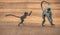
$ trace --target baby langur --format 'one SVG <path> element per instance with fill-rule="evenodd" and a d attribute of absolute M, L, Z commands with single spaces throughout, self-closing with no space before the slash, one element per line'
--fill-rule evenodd
<path fill-rule="evenodd" d="M 41 4 L 42 12 L 43 10 L 42 15 L 43 21 L 42 22 L 42 26 L 44 26 L 45 21 L 45 17 L 47 17 L 51 25 L 55 25 L 53 23 L 52 16 L 52 12 L 50 7 L 49 7 L 45 9 L 43 9 L 42 5 L 44 2 L 48 3 L 49 6 L 49 3 L 45 1 L 42 1 Z"/>
<path fill-rule="evenodd" d="M 21 16 L 17 16 L 12 14 L 8 14 L 5 16 L 13 16 L 21 19 L 21 22 L 17 25 L 20 26 L 20 24 L 23 24 L 25 18 L 27 18 L 27 16 L 30 16 L 32 12 L 31 10 L 30 13 L 26 12 L 23 12 L 25 13 Z"/>

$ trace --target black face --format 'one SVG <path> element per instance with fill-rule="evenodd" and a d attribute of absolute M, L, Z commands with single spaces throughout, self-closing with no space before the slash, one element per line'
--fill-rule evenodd
<path fill-rule="evenodd" d="M 49 8 L 46 10 L 50 11 L 52 9 Z"/>
<path fill-rule="evenodd" d="M 28 12 L 25 12 L 24 14 L 25 16 L 28 15 Z"/>
<path fill-rule="evenodd" d="M 26 12 L 23 14 L 28 14 L 28 12 Z"/>

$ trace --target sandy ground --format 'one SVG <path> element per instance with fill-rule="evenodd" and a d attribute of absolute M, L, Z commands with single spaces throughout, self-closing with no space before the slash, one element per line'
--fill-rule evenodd
<path fill-rule="evenodd" d="M 30 1 L 35 2 L 39 2 L 43 0 L 0 0 L 0 35 L 60 35 L 60 23 L 59 25 L 60 21 L 60 11 L 59 13 L 60 9 L 60 4 L 59 3 L 55 4 L 51 4 L 52 9 L 58 9 L 56 10 L 51 11 L 53 12 L 53 20 L 55 21 L 53 21 L 55 25 L 56 26 L 51 26 L 47 20 L 46 23 L 45 27 L 42 27 L 41 24 L 42 20 L 43 19 L 39 18 L 43 16 L 41 14 L 42 10 L 40 10 L 40 4 L 29 4 L 31 3 L 23 4 L 20 3 L 19 5 L 19 2 L 32 2 Z M 14 14 L 18 16 L 23 15 L 24 12 L 27 11 L 28 11 L 28 12 L 32 10 L 32 12 L 31 16 L 30 16 L 25 20 L 24 24 L 19 27 L 17 25 L 20 21 L 21 20 L 15 17 L 9 16 L 11 17 L 5 17 L 6 14 L 11 14 L 9 13 Z M 59 2 L 59 0 L 47 0 L 50 2 Z M 12 2 L 11 3 L 11 1 L 12 1 Z M 4 2 L 4 3 L 3 4 L 3 2 Z M 9 2 L 9 3 L 8 4 L 8 2 Z M 13 2 L 15 3 L 12 3 Z M 44 4 L 44 6 L 45 6 L 45 5 Z M 25 8 L 26 8 L 26 9 L 25 10 Z M 35 8 L 35 9 L 34 10 L 34 8 Z"/>
<path fill-rule="evenodd" d="M 42 27 L 41 24 L 37 23 L 39 24 L 35 23 L 28 23 L 30 24 L 26 23 L 25 23 L 19 27 L 16 25 L 0 25 L 0 35 L 60 35 L 60 26 L 59 22 L 56 22 L 55 26 L 51 26 L 47 24 L 46 23 L 45 27 Z M 13 23 L 12 22 L 12 24 L 13 24 Z"/>

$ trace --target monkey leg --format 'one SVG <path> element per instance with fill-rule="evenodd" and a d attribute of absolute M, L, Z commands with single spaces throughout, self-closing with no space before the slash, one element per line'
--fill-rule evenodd
<path fill-rule="evenodd" d="M 48 19 L 51 25 L 55 25 L 53 23 L 52 16 L 48 16 Z"/>
<path fill-rule="evenodd" d="M 24 20 L 25 19 L 21 19 L 21 22 L 17 25 L 20 26 L 20 24 L 23 24 Z"/>
<path fill-rule="evenodd" d="M 43 15 L 42 18 L 43 18 L 42 25 L 43 26 L 44 26 L 45 20 L 45 15 Z"/>

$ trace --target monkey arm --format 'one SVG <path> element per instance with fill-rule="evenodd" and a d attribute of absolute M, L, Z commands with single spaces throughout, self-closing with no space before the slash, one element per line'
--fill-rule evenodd
<path fill-rule="evenodd" d="M 19 18 L 21 17 L 11 14 L 8 14 L 4 16 L 13 16 Z"/>
<path fill-rule="evenodd" d="M 32 12 L 32 11 L 27 15 L 30 16 Z"/>

